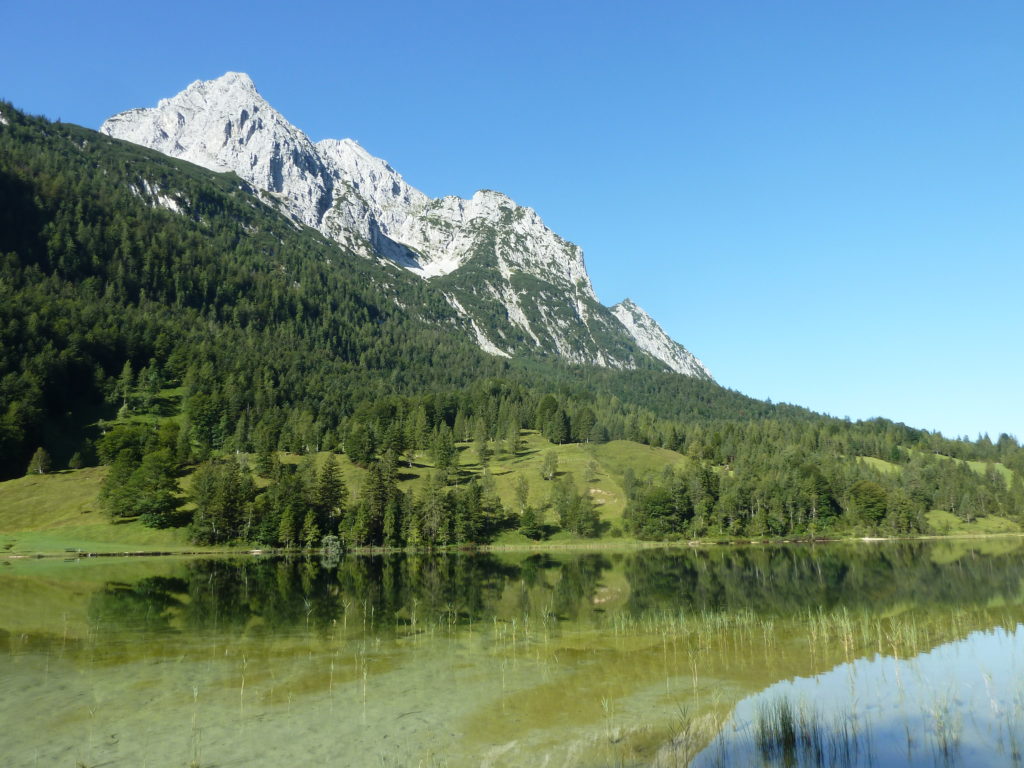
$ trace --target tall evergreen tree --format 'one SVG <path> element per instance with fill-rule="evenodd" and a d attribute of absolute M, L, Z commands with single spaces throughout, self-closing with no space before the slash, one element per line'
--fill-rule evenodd
<path fill-rule="evenodd" d="M 336 457 L 330 453 L 322 466 L 319 473 L 314 490 L 314 506 L 318 514 L 318 524 L 322 530 L 333 533 L 337 531 L 339 521 L 343 514 L 347 495 L 347 490 Z"/>

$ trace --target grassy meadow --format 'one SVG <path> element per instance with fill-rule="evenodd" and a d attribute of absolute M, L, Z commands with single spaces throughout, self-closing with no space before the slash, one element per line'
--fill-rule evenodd
<path fill-rule="evenodd" d="M 196 547 L 188 544 L 185 529 L 150 529 L 135 521 L 110 521 L 99 508 L 98 496 L 106 466 L 31 475 L 0 483 L 0 546 L 7 555 L 53 554 L 76 548 L 92 552 L 194 551 Z M 680 454 L 627 441 L 615 441 L 604 444 L 552 444 L 538 433 L 527 431 L 522 434 L 521 448 L 515 456 L 496 448 L 485 471 L 478 462 L 471 443 L 458 443 L 459 483 L 489 473 L 496 492 L 507 508 L 515 508 L 515 480 L 520 475 L 527 477 L 530 504 L 541 508 L 548 498 L 551 483 L 544 479 L 541 469 L 546 453 L 553 452 L 558 458 L 558 477 L 571 474 L 579 492 L 589 492 L 606 526 L 605 537 L 622 535 L 622 517 L 626 502 L 622 481 L 627 468 L 638 478 L 662 472 L 665 466 L 686 467 L 688 459 Z M 420 491 L 435 468 L 422 452 L 412 463 L 402 462 L 399 467 L 400 486 L 403 491 Z M 336 456 L 351 499 L 359 494 L 368 472 L 352 463 L 345 455 Z M 537 544 L 516 532 L 506 532 L 495 543 L 499 545 Z M 306 458 L 295 454 L 280 454 L 282 462 L 298 464 Z M 567 534 L 556 534 L 552 541 L 569 544 L 576 539 Z M 184 494 L 189 490 L 191 473 L 179 478 Z M 327 458 L 326 452 L 312 456 L 318 466 Z"/>
<path fill-rule="evenodd" d="M 0 483 L 0 553 L 11 555 L 55 554 L 75 549 L 99 553 L 126 552 L 193 552 L 198 548 L 188 543 L 185 529 L 150 529 L 133 520 L 112 522 L 100 509 L 98 495 L 107 467 L 92 467 L 26 476 Z M 492 455 L 486 467 L 480 465 L 472 442 L 457 442 L 458 461 L 457 482 L 462 483 L 474 478 L 489 481 L 507 509 L 517 508 L 515 484 L 519 476 L 527 478 L 530 505 L 543 510 L 550 493 L 552 483 L 544 478 L 541 465 L 549 452 L 557 456 L 557 477 L 571 476 L 579 492 L 590 494 L 604 524 L 601 539 L 630 540 L 621 523 L 627 500 L 622 482 L 628 470 L 638 479 L 660 475 L 667 466 L 685 470 L 690 459 L 676 452 L 623 440 L 599 444 L 553 444 L 535 431 L 523 431 L 519 450 L 514 456 L 498 443 L 492 444 Z M 998 516 L 981 517 L 968 523 L 948 512 L 933 509 L 926 517 L 934 533 L 942 535 L 985 535 L 1021 533 L 1020 524 Z M 435 468 L 423 451 L 410 462 L 403 460 L 399 466 L 399 487 L 404 491 L 420 492 Z M 505 531 L 493 542 L 497 546 L 543 546 L 551 544 L 593 543 L 593 539 L 579 539 L 567 533 L 557 533 L 542 542 L 532 541 L 516 531 Z M 368 471 L 353 464 L 344 454 L 336 456 L 351 500 L 360 494 Z M 859 459 L 881 472 L 901 472 L 899 465 L 876 458 Z M 280 461 L 297 465 L 308 457 L 281 453 Z M 180 479 L 183 496 L 188 494 L 192 473 L 186 472 Z M 329 455 L 324 451 L 311 457 L 318 467 Z M 972 469 L 984 474 L 985 463 L 972 462 Z M 996 465 L 1002 475 L 1013 476 L 1006 467 Z"/>

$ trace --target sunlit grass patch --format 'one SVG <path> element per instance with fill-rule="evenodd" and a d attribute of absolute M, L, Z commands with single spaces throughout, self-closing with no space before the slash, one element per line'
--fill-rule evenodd
<path fill-rule="evenodd" d="M 1021 531 L 1021 526 L 1017 523 L 1004 517 L 993 515 L 975 518 L 970 523 L 945 510 L 932 510 L 926 514 L 926 520 L 933 531 L 940 534 L 986 534 L 1017 533 Z"/>

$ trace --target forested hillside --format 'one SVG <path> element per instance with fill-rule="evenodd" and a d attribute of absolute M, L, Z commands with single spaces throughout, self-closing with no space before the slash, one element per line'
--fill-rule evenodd
<path fill-rule="evenodd" d="M 98 464 L 110 465 L 101 504 L 109 515 L 155 526 L 190 525 L 193 540 L 209 543 L 243 540 L 272 544 L 316 544 L 327 534 L 352 544 L 444 544 L 486 541 L 513 527 L 532 537 L 546 535 L 543 521 L 586 537 L 604 532 L 582 477 L 571 487 L 552 472 L 544 502 L 521 503 L 487 485 L 489 463 L 522 452 L 523 430 L 536 430 L 554 445 L 626 440 L 670 449 L 688 457 L 686 468 L 624 477 L 627 532 L 646 538 L 926 531 L 931 510 L 943 510 L 964 520 L 995 514 L 1017 520 L 1024 509 L 1024 452 L 1012 437 L 957 442 L 884 420 L 853 423 L 745 397 L 709 381 L 653 370 L 620 371 L 562 364 L 544 357 L 502 358 L 484 354 L 438 287 L 392 266 L 357 256 L 280 216 L 232 173 L 219 175 L 76 126 L 49 123 L 0 104 L 6 123 L 0 132 L 0 477 Z M 280 455 L 337 452 L 367 473 L 361 488 L 339 487 L 330 461 L 296 472 Z M 412 492 L 401 487 L 402 463 L 431 470 L 430 482 Z M 473 452 L 474 467 L 460 470 L 457 446 Z M 182 507 L 179 479 L 190 474 L 189 506 Z"/>

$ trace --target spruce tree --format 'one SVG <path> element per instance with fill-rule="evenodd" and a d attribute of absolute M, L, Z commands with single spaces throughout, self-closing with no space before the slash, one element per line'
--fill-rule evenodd
<path fill-rule="evenodd" d="M 276 533 L 277 539 L 280 544 L 285 547 L 293 547 L 297 539 L 297 516 L 296 507 L 292 504 L 286 504 L 281 511 L 278 526 Z"/>
<path fill-rule="evenodd" d="M 542 537 L 542 528 L 536 511 L 531 505 L 526 505 L 522 510 L 520 517 L 520 522 L 519 531 L 525 536 L 536 541 Z"/>
<path fill-rule="evenodd" d="M 490 458 L 491 454 L 487 429 L 483 419 L 477 419 L 474 431 L 474 450 L 479 464 L 483 466 L 487 464 Z"/>
<path fill-rule="evenodd" d="M 113 519 L 118 519 L 136 515 L 135 506 L 137 490 L 133 482 L 134 473 L 137 466 L 132 453 L 128 448 L 120 452 L 110 468 L 101 486 L 99 494 L 99 502 L 102 509 Z"/>
<path fill-rule="evenodd" d="M 337 530 L 338 522 L 343 514 L 347 491 L 335 454 L 330 454 L 323 464 L 317 477 L 313 493 L 313 504 L 318 513 L 319 523 L 323 529 L 333 533 Z"/>
<path fill-rule="evenodd" d="M 517 422 L 510 422 L 506 428 L 506 444 L 509 455 L 513 457 L 517 456 L 521 447 L 520 429 Z"/>
<path fill-rule="evenodd" d="M 180 489 L 175 474 L 175 468 L 170 452 L 164 448 L 143 456 L 142 465 L 132 474 L 131 483 L 136 493 L 134 507 L 144 525 L 155 528 L 166 528 L 174 522 L 174 514 L 182 502 L 177 495 Z"/>
<path fill-rule="evenodd" d="M 311 549 L 315 547 L 321 538 L 321 532 L 316 519 L 316 515 L 313 510 L 309 510 L 305 516 L 300 537 L 302 544 L 305 549 Z"/>
<path fill-rule="evenodd" d="M 432 457 L 436 468 L 445 478 L 453 470 L 455 459 L 457 455 L 456 448 L 452 433 L 446 424 L 442 423 L 435 432 L 432 444 Z"/>
<path fill-rule="evenodd" d="M 126 361 L 117 380 L 115 392 L 117 397 L 121 402 L 121 408 L 126 411 L 130 409 L 130 398 L 135 379 L 131 363 L 130 361 Z"/>

